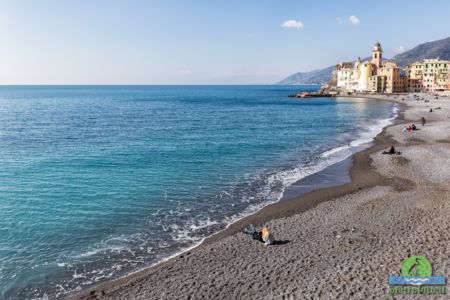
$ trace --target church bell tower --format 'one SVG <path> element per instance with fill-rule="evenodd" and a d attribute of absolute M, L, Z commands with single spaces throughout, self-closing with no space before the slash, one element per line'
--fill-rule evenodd
<path fill-rule="evenodd" d="M 373 48 L 372 55 L 372 62 L 376 67 L 377 69 L 381 67 L 382 65 L 382 49 L 380 43 L 377 41 Z"/>

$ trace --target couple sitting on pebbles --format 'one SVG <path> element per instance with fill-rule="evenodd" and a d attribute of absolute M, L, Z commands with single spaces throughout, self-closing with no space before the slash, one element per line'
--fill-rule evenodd
<path fill-rule="evenodd" d="M 274 243 L 274 239 L 272 234 L 267 227 L 263 227 L 262 231 L 257 231 L 254 226 L 251 224 L 246 228 L 244 229 L 244 233 L 245 233 L 252 236 L 254 240 L 258 240 L 262 242 L 266 245 L 270 245 Z"/>
<path fill-rule="evenodd" d="M 403 132 L 410 132 L 418 130 L 418 129 L 415 124 L 414 124 L 407 126 L 403 127 Z M 426 121 L 422 121 L 423 127 L 425 123 L 425 122 Z"/>

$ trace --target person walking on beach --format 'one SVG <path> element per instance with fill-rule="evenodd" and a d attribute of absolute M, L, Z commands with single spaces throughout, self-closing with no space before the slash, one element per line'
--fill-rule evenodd
<path fill-rule="evenodd" d="M 426 122 L 425 118 L 423 116 L 421 119 L 422 126 L 424 126 Z"/>

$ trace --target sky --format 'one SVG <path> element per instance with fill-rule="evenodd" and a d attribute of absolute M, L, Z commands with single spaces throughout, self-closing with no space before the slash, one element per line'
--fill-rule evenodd
<path fill-rule="evenodd" d="M 10 0 L 0 0 L 0 84 L 250 84 L 272 84 L 296 72 L 318 69 L 361 56 L 369 56 L 374 43 L 379 40 L 387 57 L 412 48 L 418 44 L 450 36 L 449 20 L 450 0 L 421 1 L 409 0 L 348 1 L 232 0 L 135 0 L 131 1 L 97 0 Z"/>

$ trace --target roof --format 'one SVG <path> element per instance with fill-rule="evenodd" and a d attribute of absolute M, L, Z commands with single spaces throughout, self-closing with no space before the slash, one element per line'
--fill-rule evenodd
<path fill-rule="evenodd" d="M 379 41 L 377 41 L 374 46 L 373 50 L 376 51 L 382 51 L 381 44 L 380 45 Z"/>

